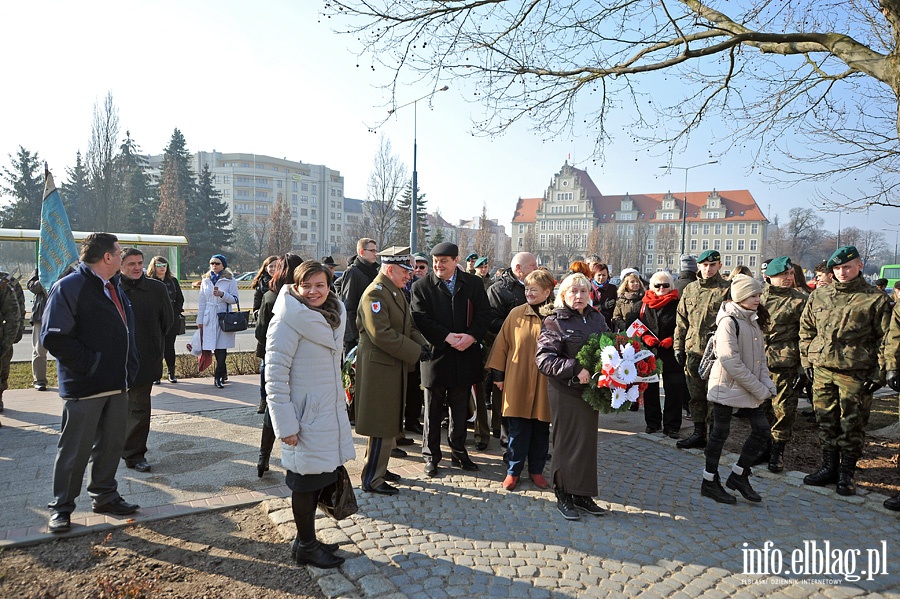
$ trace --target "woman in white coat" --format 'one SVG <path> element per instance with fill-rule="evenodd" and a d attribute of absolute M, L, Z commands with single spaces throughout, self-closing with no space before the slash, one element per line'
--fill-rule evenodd
<path fill-rule="evenodd" d="M 282 442 L 282 463 L 287 471 L 286 483 L 292 492 L 292 508 L 297 534 L 291 549 L 293 559 L 299 564 L 311 564 L 321 568 L 335 568 L 345 560 L 334 554 L 338 546 L 319 542 L 315 535 L 315 513 L 320 490 L 337 481 L 337 468 L 356 456 L 344 398 L 340 371 L 346 315 L 343 304 L 330 289 L 332 275 L 330 270 L 318 262 L 308 261 L 295 268 L 293 285 L 284 285 L 279 292 L 266 335 L 265 378 L 268 408 L 275 434 Z"/>
<path fill-rule="evenodd" d="M 217 254 L 210 258 L 210 270 L 202 277 L 198 301 L 197 324 L 202 336 L 202 349 L 214 351 L 216 362 L 214 374 L 214 383 L 217 388 L 223 388 L 227 375 L 226 359 L 227 349 L 235 347 L 235 334 L 231 332 L 224 332 L 219 327 L 218 314 L 230 310 L 230 306 L 238 302 L 238 286 L 231 271 L 227 267 L 227 261 L 223 255 Z"/>
<path fill-rule="evenodd" d="M 740 457 L 725 483 L 728 488 L 739 491 L 746 500 L 760 502 L 761 498 L 751 487 L 748 478 L 752 461 L 764 449 L 769 437 L 769 423 L 762 407 L 764 401 L 774 396 L 777 391 L 768 371 L 762 330 L 767 329 L 769 317 L 764 306 L 760 306 L 761 284 L 750 276 L 741 274 L 734 277 L 716 319 L 715 345 L 717 358 L 713 365 L 708 385 L 708 401 L 713 413 L 713 422 L 705 452 L 706 464 L 700 493 L 721 503 L 736 503 L 736 498 L 723 489 L 719 481 L 718 468 L 722 450 L 729 433 L 733 408 L 747 408 L 752 432 L 743 445 Z"/>

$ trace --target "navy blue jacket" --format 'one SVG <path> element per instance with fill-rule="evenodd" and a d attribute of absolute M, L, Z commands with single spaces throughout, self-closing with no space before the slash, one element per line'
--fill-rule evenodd
<path fill-rule="evenodd" d="M 138 370 L 138 356 L 133 335 L 134 321 L 131 303 L 125 294 L 118 286 L 119 275 L 114 276 L 112 280 L 124 309 L 128 326 L 123 322 L 114 303 L 105 293 L 102 280 L 85 265 L 81 263 L 75 271 L 54 284 L 49 295 L 42 321 L 41 339 L 45 347 L 58 360 L 59 395 L 64 398 L 81 398 L 105 392 L 126 390 L 133 382 Z"/>

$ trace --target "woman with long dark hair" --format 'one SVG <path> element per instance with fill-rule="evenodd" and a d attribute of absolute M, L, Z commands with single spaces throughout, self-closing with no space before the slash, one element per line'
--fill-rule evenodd
<path fill-rule="evenodd" d="M 169 298 L 172 303 L 174 320 L 172 326 L 164 337 L 164 358 L 168 373 L 168 382 L 177 384 L 176 365 L 175 340 L 178 334 L 183 312 L 184 298 L 178 279 L 173 276 L 169 268 L 168 260 L 161 256 L 154 256 L 150 261 L 145 274 L 149 277 L 160 281 L 166 286 Z"/>
<path fill-rule="evenodd" d="M 252 311 L 254 318 L 258 318 L 258 311 L 263 300 L 264 294 L 270 290 L 269 284 L 275 272 L 276 264 L 280 258 L 273 255 L 266 258 L 251 283 L 251 286 L 254 290 L 254 297 Z"/>

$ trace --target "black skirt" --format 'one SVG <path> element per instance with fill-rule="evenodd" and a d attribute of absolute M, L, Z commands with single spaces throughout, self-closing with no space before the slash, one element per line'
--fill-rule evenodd
<path fill-rule="evenodd" d="M 317 491 L 327 486 L 336 482 L 338 477 L 337 471 L 323 473 L 302 475 L 289 470 L 286 471 L 286 485 L 294 492 L 301 493 Z"/>

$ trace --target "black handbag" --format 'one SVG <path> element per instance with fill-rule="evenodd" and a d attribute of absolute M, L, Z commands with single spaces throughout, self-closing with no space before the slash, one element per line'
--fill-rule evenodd
<path fill-rule="evenodd" d="M 176 334 L 181 335 L 186 333 L 186 320 L 184 314 L 178 314 L 177 317 L 176 330 Z"/>
<path fill-rule="evenodd" d="M 230 303 L 227 307 L 227 311 L 222 313 L 218 313 L 219 328 L 224 332 L 237 332 L 247 330 L 249 323 L 249 312 L 241 312 L 239 302 L 237 302 L 237 311 L 230 311 Z"/>
<path fill-rule="evenodd" d="M 348 472 L 344 466 L 339 466 L 336 471 L 338 476 L 336 482 L 326 486 L 321 491 L 318 500 L 318 505 L 320 509 L 336 520 L 342 520 L 358 512 L 358 506 Z"/>

